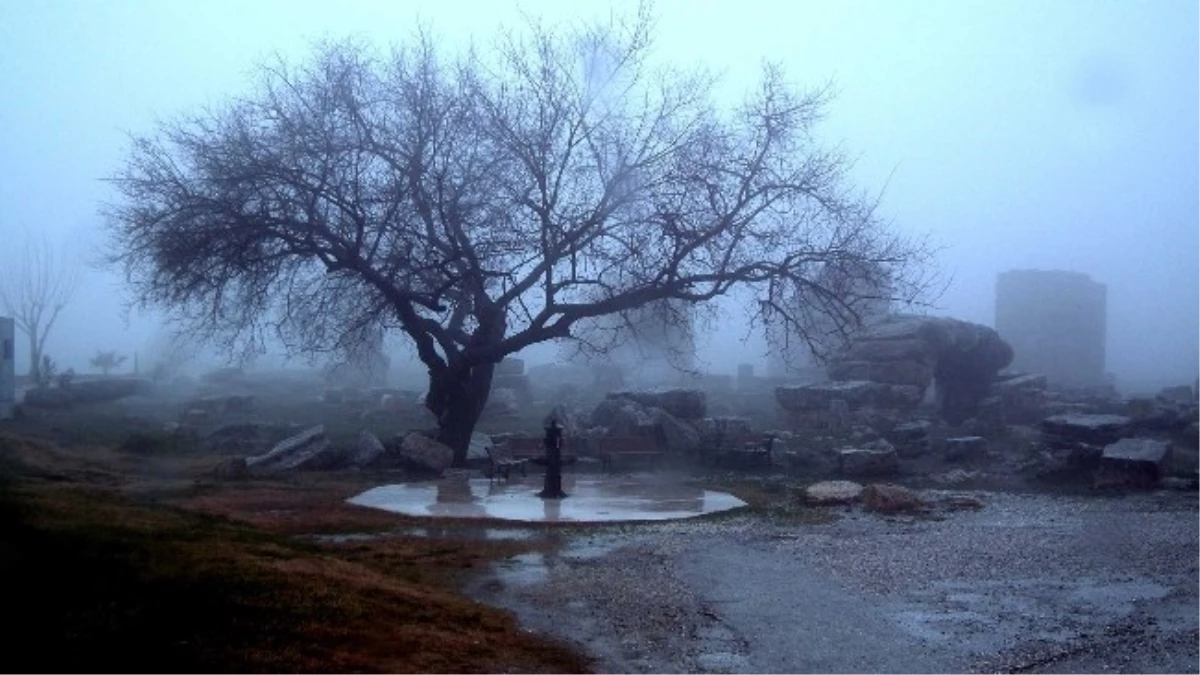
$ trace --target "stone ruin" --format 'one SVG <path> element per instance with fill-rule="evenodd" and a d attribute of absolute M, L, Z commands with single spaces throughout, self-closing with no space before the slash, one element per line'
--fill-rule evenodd
<path fill-rule="evenodd" d="M 1078 388 L 1093 388 L 1107 385 L 1106 362 L 1106 285 L 1091 280 L 1086 274 L 1067 271 L 1013 270 L 997 275 L 995 304 L 995 328 L 1013 348 L 1015 354 L 1012 367 L 1016 370 L 1043 374 L 1051 386 Z"/>
<path fill-rule="evenodd" d="M 940 413 L 948 421 L 956 424 L 973 415 L 990 392 L 995 375 L 1013 359 L 1012 349 L 995 331 L 985 326 L 947 318 L 895 315 L 864 330 L 827 366 L 831 381 L 799 386 L 784 386 L 776 389 L 777 402 L 791 414 L 793 423 L 802 426 L 814 416 L 831 417 L 830 424 L 835 427 L 843 423 L 841 409 L 862 415 L 905 414 L 919 406 L 932 386 Z"/>

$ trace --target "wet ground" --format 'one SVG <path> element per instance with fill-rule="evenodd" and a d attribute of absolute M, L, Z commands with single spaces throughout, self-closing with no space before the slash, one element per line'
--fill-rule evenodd
<path fill-rule="evenodd" d="M 407 483 L 374 488 L 352 498 L 349 502 L 413 516 L 434 516 L 444 518 L 485 518 L 527 522 L 573 522 L 582 523 L 668 520 L 693 517 L 743 507 L 745 503 L 729 494 L 706 489 L 654 474 L 625 475 L 589 474 L 565 474 L 563 478 L 563 489 L 569 496 L 565 499 L 541 499 L 536 495 L 543 487 L 541 476 L 515 477 L 509 480 L 480 478 L 460 475 L 423 483 Z"/>
<path fill-rule="evenodd" d="M 1194 493 L 1165 492 L 1112 498 L 992 493 L 972 493 L 986 503 L 982 510 L 950 512 L 940 519 L 877 516 L 855 507 L 836 507 L 837 518 L 825 524 L 771 522 L 751 514 L 590 530 L 574 536 L 556 555 L 523 555 L 500 565 L 469 589 L 475 597 L 513 611 L 527 628 L 564 638 L 592 655 L 600 672 L 1197 672 L 1199 631 L 1197 498 Z"/>

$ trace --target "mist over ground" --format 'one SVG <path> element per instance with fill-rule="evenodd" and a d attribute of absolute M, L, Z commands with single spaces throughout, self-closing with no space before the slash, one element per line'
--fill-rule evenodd
<path fill-rule="evenodd" d="M 864 191 L 882 193 L 881 212 L 904 231 L 929 234 L 943 249 L 939 258 L 949 285 L 929 312 L 992 325 L 996 274 L 1013 269 L 1061 269 L 1085 273 L 1108 288 L 1107 364 L 1122 390 L 1139 390 L 1192 382 L 1200 368 L 1200 192 L 1200 60 L 1200 11 L 1193 1 L 1144 3 L 951 1 L 746 3 L 676 1 L 656 2 L 656 58 L 685 68 L 701 64 L 723 74 L 723 90 L 731 100 L 750 86 L 764 60 L 778 61 L 796 82 L 817 85 L 833 79 L 838 93 L 820 130 L 822 143 L 841 145 L 859 159 L 852 178 Z M 408 38 L 422 21 L 445 42 L 461 47 L 493 38 L 497 24 L 521 22 L 521 12 L 556 23 L 636 9 L 630 2 L 420 2 L 218 2 L 198 3 L 50 1 L 0 4 L 0 265 L 12 265 L 22 233 L 36 231 L 80 256 L 84 280 L 50 336 L 45 350 L 64 366 L 84 373 L 97 350 L 150 354 L 165 332 L 157 316 L 123 312 L 123 283 L 113 272 L 93 265 L 105 240 L 99 206 L 114 195 L 102 179 L 116 172 L 128 148 L 128 133 L 148 133 L 156 121 L 227 100 L 250 87 L 253 65 L 275 52 L 292 61 L 305 58 L 314 39 L 355 35 L 381 45 Z M 748 328 L 734 297 L 700 340 L 701 366 L 728 374 L 740 362 L 764 365 L 764 341 Z M 530 358 L 553 358 L 556 348 L 542 345 Z M 17 371 L 27 370 L 27 356 L 18 339 Z"/>

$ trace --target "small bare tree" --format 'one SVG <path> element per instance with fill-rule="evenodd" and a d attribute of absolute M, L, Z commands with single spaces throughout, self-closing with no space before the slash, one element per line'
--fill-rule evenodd
<path fill-rule="evenodd" d="M 112 370 L 121 366 L 129 359 L 124 355 L 118 355 L 114 349 L 107 351 L 99 351 L 89 362 L 92 367 L 100 371 L 103 375 L 107 376 Z"/>
<path fill-rule="evenodd" d="M 910 301 L 922 291 L 928 254 L 922 243 L 899 236 L 873 215 L 874 204 L 846 186 L 846 157 L 818 146 L 812 132 L 828 100 L 827 91 L 797 92 L 776 68 L 766 68 L 761 84 L 737 109 L 721 110 L 713 102 L 711 77 L 649 66 L 650 23 L 644 14 L 633 21 L 559 32 L 533 25 L 523 32 L 506 34 L 495 50 L 448 57 L 426 36 L 383 56 L 353 41 L 325 45 L 302 67 L 280 63 L 264 68 L 258 92 L 220 108 L 182 118 L 134 141 L 129 159 L 113 181 L 122 198 L 111 207 L 115 262 L 123 267 L 140 303 L 168 307 L 194 334 L 225 338 L 231 347 L 260 340 L 270 330 L 298 353 L 345 348 L 385 330 L 406 334 L 430 374 L 426 404 L 438 419 L 440 437 L 463 462 L 471 433 L 488 399 L 495 363 L 533 343 L 574 338 L 577 324 L 659 303 L 697 306 L 743 286 L 757 296 L 754 313 L 806 331 L 793 303 L 776 302 L 783 288 L 839 322 L 850 321 L 858 290 L 887 288 L 892 297 Z M 887 280 L 835 289 L 821 284 L 823 269 Z"/>
<path fill-rule="evenodd" d="M 45 342 L 61 311 L 71 299 L 79 283 L 79 263 L 68 254 L 68 247 L 53 248 L 44 235 L 36 237 L 26 233 L 17 258 L 0 277 L 0 309 L 12 316 L 18 329 L 28 337 L 30 353 L 30 377 L 35 383 L 44 380 L 41 372 Z"/>

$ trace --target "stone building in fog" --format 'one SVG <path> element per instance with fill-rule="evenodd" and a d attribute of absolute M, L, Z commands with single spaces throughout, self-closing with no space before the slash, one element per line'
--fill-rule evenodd
<path fill-rule="evenodd" d="M 1012 347 L 1015 354 L 1010 369 L 1015 371 L 1044 373 L 1051 384 L 1070 387 L 1093 387 L 1107 384 L 1106 363 L 1106 312 L 1107 290 L 1105 285 L 1092 280 L 1086 274 L 1068 271 L 1014 270 L 998 274 L 995 301 L 995 329 Z"/>

